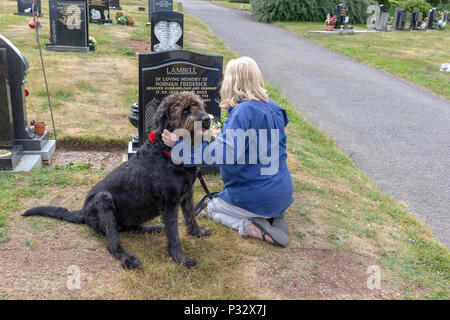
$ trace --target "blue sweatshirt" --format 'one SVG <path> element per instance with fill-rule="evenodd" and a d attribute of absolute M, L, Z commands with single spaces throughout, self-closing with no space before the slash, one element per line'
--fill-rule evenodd
<path fill-rule="evenodd" d="M 234 108 L 228 107 L 229 116 L 224 123 L 221 131 L 213 142 L 205 141 L 200 148 L 191 151 L 191 161 L 182 162 L 187 167 L 193 166 L 195 154 L 210 155 L 201 157 L 201 164 L 219 166 L 221 175 L 224 182 L 224 191 L 218 194 L 220 198 L 229 203 L 247 210 L 255 214 L 267 217 L 276 217 L 284 213 L 293 201 L 293 185 L 290 173 L 287 166 L 286 137 L 284 130 L 289 121 L 286 111 L 270 99 L 268 103 L 250 100 L 241 103 Z M 172 151 L 177 150 L 176 146 L 181 142 L 177 141 Z M 243 134 L 247 132 L 247 137 Z M 178 152 L 181 157 L 182 152 Z"/>

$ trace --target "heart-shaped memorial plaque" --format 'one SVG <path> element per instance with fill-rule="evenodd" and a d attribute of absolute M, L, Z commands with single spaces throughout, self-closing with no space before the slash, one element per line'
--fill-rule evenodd
<path fill-rule="evenodd" d="M 178 40 L 182 37 L 183 32 L 182 28 L 179 23 L 175 22 L 159 21 L 154 28 L 154 33 L 159 42 L 159 43 L 154 46 L 154 51 L 174 50 L 179 49 L 183 48 L 177 44 Z"/>

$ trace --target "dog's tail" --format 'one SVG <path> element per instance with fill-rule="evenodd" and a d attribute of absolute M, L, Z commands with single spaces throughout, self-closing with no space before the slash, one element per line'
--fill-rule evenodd
<path fill-rule="evenodd" d="M 21 216 L 46 216 L 66 221 L 74 223 L 85 223 L 85 221 L 81 210 L 77 211 L 70 211 L 65 208 L 61 207 L 49 206 L 42 206 L 40 207 L 36 207 L 28 210 Z"/>

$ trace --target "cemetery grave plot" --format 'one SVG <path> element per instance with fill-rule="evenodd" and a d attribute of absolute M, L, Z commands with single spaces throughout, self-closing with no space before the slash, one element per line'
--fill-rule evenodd
<path fill-rule="evenodd" d="M 110 0 L 110 8 L 116 9 L 118 10 L 122 10 L 122 8 L 120 4 L 120 0 Z"/>
<path fill-rule="evenodd" d="M 14 44 L 5 37 L 0 34 L 0 113 L 3 119 L 0 124 L 0 170 L 6 170 L 11 171 L 19 168 L 22 170 L 29 170 L 43 166 L 41 161 L 49 161 L 55 151 L 56 145 L 54 140 L 49 140 L 49 134 L 47 130 L 40 132 L 36 129 L 37 124 L 33 127 L 28 127 L 26 101 L 27 92 L 24 86 L 26 82 L 25 78 L 29 71 L 29 65 L 27 60 Z"/>
<path fill-rule="evenodd" d="M 148 13 L 148 21 L 147 25 L 151 25 L 152 13 L 159 11 L 162 11 L 169 12 L 173 11 L 173 0 L 148 0 L 148 7 L 147 5 Z"/>
<path fill-rule="evenodd" d="M 32 10 L 33 0 L 17 0 L 17 10 L 16 15 L 21 15 L 32 16 Z M 38 7 L 34 9 L 37 10 L 39 18 L 41 15 L 42 17 L 42 10 L 41 1 L 43 0 L 36 0 L 37 6 Z"/>
<path fill-rule="evenodd" d="M 113 22 L 110 18 L 110 0 L 88 0 L 89 10 L 89 23 L 107 24 L 111 24 Z"/>
<path fill-rule="evenodd" d="M 86 0 L 80 0 L 76 1 L 72 0 L 49 0 L 50 22 L 50 43 L 46 45 L 46 49 L 50 51 L 56 51 L 63 52 L 67 51 L 76 52 L 87 52 L 95 50 L 95 46 L 89 44 L 88 4 Z"/>

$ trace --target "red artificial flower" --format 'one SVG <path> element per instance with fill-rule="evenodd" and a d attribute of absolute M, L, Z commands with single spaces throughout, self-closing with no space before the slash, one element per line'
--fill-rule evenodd
<path fill-rule="evenodd" d="M 156 139 L 156 135 L 154 131 L 151 131 L 149 135 L 149 140 L 151 143 L 155 143 Z"/>

